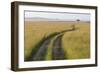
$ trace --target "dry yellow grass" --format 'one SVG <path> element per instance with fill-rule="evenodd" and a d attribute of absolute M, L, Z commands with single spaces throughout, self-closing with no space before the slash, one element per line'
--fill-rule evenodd
<path fill-rule="evenodd" d="M 70 56 L 67 58 L 71 59 L 70 58 L 74 59 L 72 58 L 88 58 L 90 53 L 89 44 L 89 24 L 87 23 L 79 22 L 81 23 L 73 22 L 48 22 L 46 21 L 42 22 L 44 21 L 39 22 L 38 20 L 38 22 L 34 21 L 35 22 L 27 22 L 29 21 L 25 22 L 25 30 L 24 34 L 25 32 L 24 38 L 25 36 L 25 43 L 23 44 L 25 44 L 24 48 L 25 46 L 25 50 L 24 52 L 25 58 L 29 57 L 31 52 L 32 52 L 33 47 L 45 36 L 45 37 L 55 32 L 58 32 L 72 28 L 71 26 L 72 24 L 76 24 L 76 28 L 77 27 L 80 29 L 72 32 L 66 32 L 63 37 L 62 42 L 63 45 L 62 46 L 64 49 L 66 53 L 66 56 Z M 81 49 L 75 49 L 77 48 L 81 48 Z M 81 52 L 81 51 L 82 48 L 83 50 L 82 51 L 84 52 Z M 77 55 L 74 53 L 78 53 Z M 74 47 L 71 47 L 72 46 Z M 79 57 L 80 56 L 82 57 Z"/>
<path fill-rule="evenodd" d="M 82 22 L 81 24 L 77 24 L 76 27 L 80 29 L 77 29 L 77 30 L 70 32 L 66 32 L 63 37 L 62 42 L 63 47 L 66 53 L 66 57 L 69 59 L 79 59 L 84 58 L 82 59 L 87 58 L 91 57 L 90 56 L 90 25 L 87 23 L 83 24 Z"/>
<path fill-rule="evenodd" d="M 25 44 L 24 42 L 25 46 L 24 45 L 25 49 L 25 56 L 26 58 L 29 57 L 29 56 L 32 51 L 32 47 L 34 47 L 45 35 L 45 37 L 55 32 L 59 32 L 63 30 L 65 30 L 69 28 L 70 28 L 70 24 L 73 24 L 73 22 L 48 22 L 46 21 L 42 22 L 44 21 L 40 22 L 39 21 L 37 22 L 25 22 L 25 30 L 24 34 L 25 32 L 24 38 L 25 36 Z"/>

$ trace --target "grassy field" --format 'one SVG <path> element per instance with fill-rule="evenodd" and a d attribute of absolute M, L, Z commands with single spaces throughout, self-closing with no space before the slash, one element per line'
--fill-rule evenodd
<path fill-rule="evenodd" d="M 62 42 L 62 46 L 63 44 L 62 48 L 63 47 L 66 53 L 66 57 L 69 59 L 74 59 L 89 58 L 90 56 L 90 44 L 89 46 L 90 42 L 90 32 L 89 34 L 90 28 L 88 27 L 91 27 L 87 24 L 83 24 L 85 25 L 77 24 L 79 25 L 76 25 L 78 29 L 79 27 L 79 30 L 74 31 L 70 32 L 66 32 L 63 37 Z"/>
<path fill-rule="evenodd" d="M 71 29 L 73 24 L 75 24 L 76 28 L 78 28 L 77 30 L 64 33 L 64 35 L 62 39 L 62 47 L 64 50 L 66 54 L 66 58 L 69 59 L 74 59 L 89 58 L 90 56 L 90 40 L 89 40 L 90 35 L 89 31 L 90 33 L 90 27 L 89 23 L 81 22 L 52 22 L 54 21 L 50 22 L 45 21 L 39 22 L 39 21 L 37 22 L 33 21 L 35 22 L 30 22 L 26 21 L 25 23 L 25 27 L 24 32 L 25 33 L 24 38 L 25 39 L 24 44 L 25 44 L 24 49 L 25 47 L 24 53 L 25 59 L 29 57 L 32 51 L 32 50 L 35 46 L 37 44 L 45 37 L 46 37 L 53 33 L 58 32 L 65 30 Z M 46 60 L 50 60 L 52 55 L 51 52 L 52 50 L 50 49 L 47 51 Z M 52 46 L 53 39 L 50 44 L 49 43 L 48 48 L 51 48 Z"/>

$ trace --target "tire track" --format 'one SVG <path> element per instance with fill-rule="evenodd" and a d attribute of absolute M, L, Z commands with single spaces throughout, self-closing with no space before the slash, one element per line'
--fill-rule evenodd
<path fill-rule="evenodd" d="M 61 35 L 57 36 L 53 43 L 52 54 L 52 60 L 62 60 L 66 59 L 64 51 L 62 47 L 61 48 L 62 43 L 61 42 L 63 34 L 59 34 Z"/>
<path fill-rule="evenodd" d="M 62 46 L 62 37 L 66 31 L 67 32 L 74 31 L 73 29 L 68 29 L 63 31 L 62 31 L 58 34 L 53 43 L 52 52 L 52 60 L 63 60 L 68 58 L 65 56 L 64 48 L 63 50 Z M 75 30 L 77 30 L 76 28 Z"/>
<path fill-rule="evenodd" d="M 50 42 L 53 37 L 59 34 L 59 32 L 55 32 L 57 33 L 54 33 L 45 38 L 45 37 L 34 47 L 30 55 L 31 56 L 24 61 L 40 61 L 45 60 L 45 57 L 47 52 L 47 48 Z"/>
<path fill-rule="evenodd" d="M 34 57 L 33 55 L 33 60 L 36 61 L 44 60 L 46 55 L 48 45 L 51 39 L 47 39 L 49 40 L 45 40 L 41 46 L 38 51 L 35 55 Z"/>
<path fill-rule="evenodd" d="M 52 60 L 61 60 L 65 59 L 65 56 L 64 51 L 61 47 L 61 41 L 62 37 L 65 32 L 74 31 L 71 29 L 67 30 L 65 30 L 60 32 L 56 32 L 52 34 L 47 37 L 42 39 L 33 49 L 30 55 L 31 56 L 24 61 L 41 61 L 45 60 L 45 59 L 47 52 L 48 49 L 47 48 L 49 44 L 53 37 L 54 38 L 56 36 L 58 37 L 54 40 L 53 44 L 52 53 Z"/>

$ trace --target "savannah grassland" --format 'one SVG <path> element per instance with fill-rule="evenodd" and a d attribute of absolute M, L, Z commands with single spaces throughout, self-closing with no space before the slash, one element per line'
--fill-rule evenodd
<path fill-rule="evenodd" d="M 39 43 L 39 41 L 40 41 L 45 37 L 49 36 L 51 34 L 56 32 L 60 32 L 64 30 L 67 30 L 72 29 L 72 25 L 75 24 L 75 28 L 77 28 L 77 29 L 72 31 L 66 32 L 64 34 L 62 38 L 62 42 L 61 40 L 62 46 L 60 47 L 62 47 L 65 53 L 66 59 L 81 59 L 90 58 L 90 24 L 85 22 L 72 22 L 62 21 L 64 22 L 58 21 L 39 21 L 41 22 L 37 21 L 25 21 L 24 32 L 24 46 L 25 44 L 24 49 L 24 55 L 25 57 L 23 58 L 27 59 L 31 54 L 33 48 L 34 50 L 35 45 Z M 48 50 L 46 55 L 45 60 L 51 60 L 52 54 L 51 55 L 52 48 L 51 50 L 52 46 L 53 40 L 54 39 L 57 37 L 53 38 L 48 46 L 49 49 Z"/>

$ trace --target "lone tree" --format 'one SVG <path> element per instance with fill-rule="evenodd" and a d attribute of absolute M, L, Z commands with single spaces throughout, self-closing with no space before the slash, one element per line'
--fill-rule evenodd
<path fill-rule="evenodd" d="M 75 20 L 78 22 L 81 20 L 79 19 Z"/>

